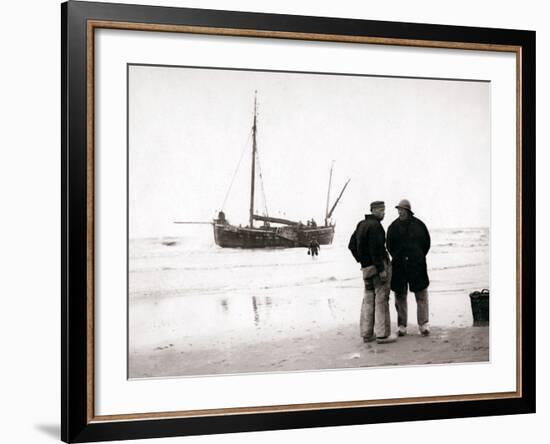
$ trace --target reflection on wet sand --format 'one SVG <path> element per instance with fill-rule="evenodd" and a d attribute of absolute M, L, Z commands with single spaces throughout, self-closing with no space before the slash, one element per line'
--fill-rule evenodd
<path fill-rule="evenodd" d="M 220 300 L 220 304 L 222 308 L 223 312 L 227 313 L 229 311 L 229 307 L 228 300 L 225 298 L 224 298 Z"/>
<path fill-rule="evenodd" d="M 272 304 L 271 297 L 268 296 L 264 297 L 260 297 L 252 296 L 251 300 L 252 304 L 253 313 L 254 321 L 256 328 L 260 328 L 261 321 L 261 317 L 265 319 L 269 317 L 269 312 L 271 308 Z"/>

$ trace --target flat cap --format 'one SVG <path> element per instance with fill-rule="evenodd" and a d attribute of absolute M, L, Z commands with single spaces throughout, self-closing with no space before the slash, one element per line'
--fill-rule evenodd
<path fill-rule="evenodd" d="M 376 208 L 385 207 L 385 205 L 384 201 L 372 201 L 370 205 L 370 209 L 371 211 Z"/>

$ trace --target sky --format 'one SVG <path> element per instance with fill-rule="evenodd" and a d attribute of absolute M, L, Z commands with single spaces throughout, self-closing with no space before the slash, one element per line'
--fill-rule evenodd
<path fill-rule="evenodd" d="M 305 221 L 313 217 L 320 223 L 324 220 L 330 168 L 333 163 L 331 206 L 347 179 L 352 179 L 332 217 L 342 233 L 350 232 L 369 209 L 372 200 L 386 201 L 386 226 L 398 216 L 394 207 L 402 197 L 410 200 L 415 213 L 429 228 L 490 227 L 490 161 L 491 149 L 490 82 L 360 76 L 332 74 L 298 73 L 131 65 L 129 69 L 129 141 L 129 238 L 185 235 L 204 232 L 204 226 L 177 226 L 174 221 L 211 221 L 221 208 L 231 183 L 231 190 L 223 208 L 230 223 L 247 225 L 250 193 L 251 137 L 255 93 L 258 101 L 257 141 L 259 162 L 268 215 Z M 266 212 L 261 184 L 257 180 L 255 206 L 259 215 Z"/>

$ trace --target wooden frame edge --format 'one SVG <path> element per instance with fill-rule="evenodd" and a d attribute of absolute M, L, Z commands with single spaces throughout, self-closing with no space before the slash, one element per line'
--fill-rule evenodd
<path fill-rule="evenodd" d="M 108 415 L 96 416 L 89 422 L 94 423 L 133 420 L 145 420 L 175 418 L 190 418 L 220 416 L 226 416 L 244 414 L 283 413 L 301 411 L 313 411 L 343 408 L 384 407 L 397 405 L 425 404 L 434 404 L 446 402 L 456 402 L 490 400 L 520 398 L 519 392 L 503 392 L 499 393 L 466 395 L 401 398 L 382 400 L 327 402 L 304 404 L 293 404 L 251 407 L 243 407 L 178 411 Z"/>
<path fill-rule="evenodd" d="M 88 163 L 88 245 L 90 249 L 88 253 L 88 305 L 88 384 L 87 417 L 88 423 L 96 422 L 143 419 L 174 418 L 251 413 L 285 412 L 328 409 L 346 407 L 350 408 L 418 403 L 435 403 L 440 402 L 516 398 L 521 397 L 522 390 L 521 367 L 521 235 L 521 139 L 521 46 L 402 39 L 316 34 L 291 33 L 285 32 L 204 27 L 181 25 L 166 25 L 100 20 L 87 20 L 87 110 L 88 114 L 87 127 L 88 143 L 87 147 Z M 505 52 L 513 52 L 516 56 L 516 156 L 519 160 L 517 164 L 517 231 L 516 242 L 518 247 L 516 260 L 519 273 L 517 281 L 517 326 L 516 391 L 503 393 L 409 398 L 402 398 L 383 401 L 359 401 L 282 405 L 218 409 L 142 413 L 95 416 L 94 411 L 94 313 L 93 257 L 94 167 L 94 29 L 115 29 L 141 31 L 186 33 L 208 35 L 272 38 L 299 40 L 386 45 Z"/>
<path fill-rule="evenodd" d="M 511 45 L 476 43 L 412 39 L 407 39 L 345 35 L 278 31 L 273 31 L 216 27 L 181 25 L 153 24 L 134 22 L 99 20 L 90 19 L 87 26 L 93 30 L 97 28 L 139 31 L 180 33 L 224 36 L 270 38 L 293 40 L 316 41 L 343 43 L 374 44 L 378 45 L 454 49 L 505 52 L 516 52 L 521 48 L 516 45 Z"/>
<path fill-rule="evenodd" d="M 86 88 L 87 121 L 86 130 L 87 138 L 86 155 L 87 175 L 86 180 L 87 188 L 87 262 L 87 315 L 88 321 L 86 326 L 88 338 L 87 343 L 87 416 L 87 423 L 94 419 L 95 399 L 94 367 L 95 361 L 95 342 L 94 321 L 95 317 L 94 302 L 94 280 L 95 272 L 94 268 L 95 260 L 94 229 L 94 189 L 95 185 L 94 154 L 95 119 L 94 80 L 95 61 L 94 56 L 94 28 L 87 25 L 86 42 L 86 73 L 87 77 Z"/>
<path fill-rule="evenodd" d="M 93 424 L 129 420 L 172 418 L 185 418 L 207 416 L 221 416 L 251 413 L 293 412 L 298 411 L 414 404 L 488 400 L 521 398 L 523 393 L 522 352 L 522 238 L 522 96 L 522 45 L 507 45 L 387 38 L 280 32 L 243 29 L 177 25 L 166 25 L 99 20 L 87 20 L 86 31 L 87 38 L 86 51 L 87 74 L 86 93 L 87 125 L 86 124 L 87 192 L 86 196 L 87 218 L 86 233 L 88 249 L 87 254 L 87 295 L 86 304 L 88 321 L 86 327 L 88 337 L 87 346 L 87 424 Z M 94 31 L 98 28 L 169 32 L 230 36 L 273 38 L 348 43 L 359 43 L 385 45 L 506 52 L 516 53 L 516 184 L 516 212 L 517 222 L 516 229 L 517 262 L 516 296 L 517 302 L 516 378 L 517 388 L 515 392 L 431 397 L 405 398 L 386 400 L 331 402 L 325 403 L 278 405 L 270 406 L 144 413 L 95 416 L 94 411 L 94 204 Z"/>

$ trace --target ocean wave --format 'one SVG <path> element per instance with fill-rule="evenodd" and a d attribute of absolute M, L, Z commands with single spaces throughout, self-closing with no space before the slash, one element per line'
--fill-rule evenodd
<path fill-rule="evenodd" d="M 131 268 L 129 272 L 136 273 L 153 273 L 163 271 L 217 271 L 222 270 L 226 271 L 234 269 L 256 269 L 263 268 L 286 267 L 295 267 L 298 265 L 308 265 L 301 263 L 272 263 L 268 264 L 230 264 L 208 265 L 184 266 L 179 267 L 177 266 L 160 266 L 145 268 Z"/>
<path fill-rule="evenodd" d="M 258 282 L 241 282 L 234 285 L 193 286 L 178 288 L 140 290 L 130 291 L 130 297 L 134 300 L 149 298 L 162 299 L 166 298 L 179 297 L 208 295 L 225 294 L 233 292 L 241 292 L 252 293 L 264 290 L 277 290 L 287 288 L 293 288 L 308 287 L 323 284 L 342 284 L 350 281 L 359 280 L 357 276 L 351 277 L 347 276 L 343 277 L 330 276 L 321 278 L 308 278 L 301 280 L 297 280 L 275 283 L 266 285 L 264 281 Z"/>
<path fill-rule="evenodd" d="M 467 251 L 462 251 L 464 250 L 457 251 L 457 249 L 436 249 L 430 250 L 429 255 L 451 254 L 455 254 L 459 253 L 464 254 L 483 253 L 487 252 L 487 248 L 483 248 L 483 245 L 475 244 L 474 245 L 464 246 L 460 248 L 467 249 Z M 489 246 L 484 246 L 487 247 Z"/>
<path fill-rule="evenodd" d="M 465 264 L 454 265 L 444 266 L 428 267 L 428 271 L 438 271 L 456 269 L 468 268 L 480 266 L 489 264 L 489 261 L 483 261 L 481 262 L 480 262 Z"/>
<path fill-rule="evenodd" d="M 444 243 L 437 243 L 433 245 L 432 244 L 432 248 L 445 247 L 451 247 L 456 245 L 456 243 L 452 242 L 448 242 Z"/>
<path fill-rule="evenodd" d="M 130 267 L 130 272 L 135 273 L 150 273 L 164 271 L 214 271 L 221 270 L 226 271 L 228 270 L 273 268 L 279 269 L 282 268 L 307 267 L 312 266 L 312 261 L 309 257 L 304 258 L 295 256 L 285 258 L 286 261 L 270 262 L 252 262 L 238 263 L 224 262 L 212 264 L 208 263 L 202 263 L 186 265 L 177 265 L 173 259 L 169 264 L 162 263 L 152 264 L 149 266 L 140 266 L 136 263 Z M 330 265 L 332 262 L 320 259 L 315 261 L 315 266 Z M 184 257 L 176 262 L 179 263 L 184 262 Z M 249 255 L 246 260 L 254 260 Z M 131 258 L 136 262 L 136 258 Z"/>

